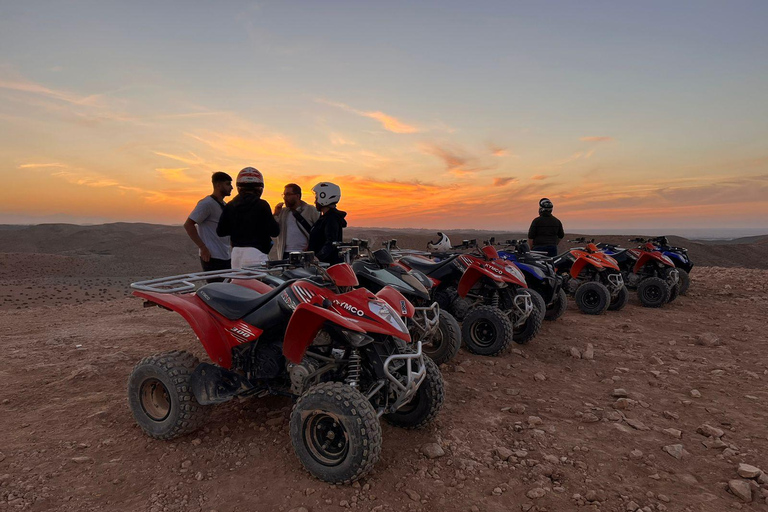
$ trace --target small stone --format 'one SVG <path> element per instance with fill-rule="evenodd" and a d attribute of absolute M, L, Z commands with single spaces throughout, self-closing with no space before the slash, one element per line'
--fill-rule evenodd
<path fill-rule="evenodd" d="M 577 359 L 581 359 L 581 354 L 577 347 L 571 347 L 570 350 L 570 354 L 572 358 Z"/>
<path fill-rule="evenodd" d="M 620 398 L 614 402 L 613 407 L 614 409 L 623 410 L 629 409 L 630 405 L 629 399 L 625 398 Z"/>
<path fill-rule="evenodd" d="M 582 358 L 586 360 L 593 360 L 594 358 L 594 348 L 592 344 L 588 342 L 586 350 L 582 353 Z"/>
<path fill-rule="evenodd" d="M 540 425 L 544 422 L 543 421 L 540 417 L 536 416 L 529 416 L 528 419 L 528 425 L 532 427 Z"/>
<path fill-rule="evenodd" d="M 712 333 L 704 333 L 696 336 L 695 341 L 696 345 L 702 346 L 706 346 L 710 347 L 720 345 L 720 340 L 716 335 Z"/>
<path fill-rule="evenodd" d="M 581 417 L 582 421 L 586 423 L 595 423 L 599 421 L 599 417 L 596 415 L 592 413 L 584 413 Z"/>
<path fill-rule="evenodd" d="M 497 496 L 501 495 L 503 491 L 502 490 L 500 487 L 495 487 L 492 492 L 492 494 Z"/>
<path fill-rule="evenodd" d="M 420 496 L 416 491 L 409 489 L 405 489 L 405 492 L 411 500 L 416 502 L 420 502 L 421 497 Z"/>
<path fill-rule="evenodd" d="M 668 419 L 672 419 L 676 420 L 679 419 L 679 415 L 676 413 L 669 411 L 664 411 L 663 414 L 664 417 Z"/>
<path fill-rule="evenodd" d="M 200 481 L 202 481 L 204 477 L 203 473 L 201 472 L 197 472 L 195 475 L 195 480 Z"/>
<path fill-rule="evenodd" d="M 628 394 L 626 390 L 622 388 L 617 388 L 613 390 L 612 395 L 615 398 L 627 398 Z"/>
<path fill-rule="evenodd" d="M 737 473 L 742 477 L 751 479 L 759 477 L 763 473 L 761 469 L 751 465 L 743 463 L 740 463 L 737 469 Z"/>
<path fill-rule="evenodd" d="M 518 450 L 514 452 L 514 456 L 518 458 L 526 458 L 528 454 L 529 453 L 525 450 Z"/>
<path fill-rule="evenodd" d="M 544 460 L 551 464 L 552 464 L 556 465 L 560 463 L 560 459 L 557 456 L 549 454 L 544 456 Z"/>
<path fill-rule="evenodd" d="M 529 490 L 526 494 L 526 496 L 531 499 L 539 499 L 545 496 L 546 492 L 544 489 L 539 487 L 540 488 L 536 488 Z"/>
<path fill-rule="evenodd" d="M 619 421 L 623 418 L 621 414 L 619 412 L 615 411 L 608 410 L 604 412 L 604 417 L 609 420 L 612 421 Z"/>
<path fill-rule="evenodd" d="M 728 482 L 728 487 L 731 492 L 737 497 L 746 503 L 750 503 L 752 499 L 751 489 L 749 483 L 743 480 L 737 479 L 733 479 Z"/>
<path fill-rule="evenodd" d="M 443 448 L 439 444 L 435 443 L 429 443 L 422 446 L 421 450 L 424 455 L 429 459 L 433 459 L 441 457 L 445 455 Z"/>
<path fill-rule="evenodd" d="M 698 390 L 694 389 L 690 391 L 690 395 L 695 398 L 699 398 L 702 396 L 700 392 Z"/>
<path fill-rule="evenodd" d="M 668 503 L 671 501 L 669 497 L 663 494 L 658 494 L 657 498 L 661 501 Z"/>
<path fill-rule="evenodd" d="M 640 507 L 637 503 L 633 501 L 629 501 L 626 506 L 626 510 L 629 512 L 633 512 L 637 511 Z"/>
<path fill-rule="evenodd" d="M 724 435 L 724 431 L 718 428 L 711 426 L 707 424 L 703 424 L 697 428 L 697 432 L 707 437 L 711 437 L 718 438 L 722 437 Z"/>
<path fill-rule="evenodd" d="M 181 468 L 186 469 L 191 467 L 192 465 L 192 461 L 190 460 L 186 460 L 181 463 Z"/>
<path fill-rule="evenodd" d="M 513 452 L 507 448 L 505 447 L 496 447 L 494 450 L 495 455 L 499 457 L 502 460 L 506 461 L 509 457 L 513 456 Z"/>
<path fill-rule="evenodd" d="M 701 442 L 706 448 L 711 449 L 720 449 L 727 448 L 728 445 L 720 439 L 714 437 L 710 437 L 705 440 Z"/>
<path fill-rule="evenodd" d="M 80 464 L 89 463 L 93 463 L 93 459 L 91 457 L 85 456 L 80 456 L 76 457 L 73 457 L 71 460 L 76 463 Z"/>
<path fill-rule="evenodd" d="M 682 436 L 682 431 L 674 428 L 666 428 L 668 429 L 663 429 L 663 432 L 670 436 L 674 438 L 680 439 Z"/>
<path fill-rule="evenodd" d="M 661 448 L 667 453 L 673 457 L 679 460 L 683 458 L 688 453 L 684 449 L 683 444 L 676 444 L 672 445 L 668 445 Z"/>
<path fill-rule="evenodd" d="M 637 419 L 632 418 L 628 418 L 624 421 L 633 428 L 637 430 L 645 431 L 649 431 L 651 429 L 650 428 L 646 426 L 643 422 Z"/>
<path fill-rule="evenodd" d="M 193 446 L 197 446 L 201 445 L 202 442 L 201 439 L 197 438 L 191 441 L 191 443 Z"/>
<path fill-rule="evenodd" d="M 543 373 L 539 372 L 535 374 L 534 375 L 534 379 L 537 381 L 544 381 L 546 380 L 546 376 Z"/>
<path fill-rule="evenodd" d="M 516 414 L 524 414 L 526 410 L 526 406 L 524 404 L 518 403 L 514 403 L 516 404 L 511 405 L 508 411 Z"/>
<path fill-rule="evenodd" d="M 303 507 L 296 507 L 289 510 L 288 512 L 309 512 L 308 509 L 302 506 Z"/>
<path fill-rule="evenodd" d="M 634 459 L 638 459 L 642 458 L 643 454 L 643 452 L 642 451 L 638 449 L 635 449 L 630 452 L 630 457 Z"/>

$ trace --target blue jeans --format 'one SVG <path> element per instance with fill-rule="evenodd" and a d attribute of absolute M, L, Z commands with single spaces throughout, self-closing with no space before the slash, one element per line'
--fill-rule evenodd
<path fill-rule="evenodd" d="M 557 245 L 537 245 L 539 246 L 534 246 L 532 250 L 535 251 L 545 252 L 548 256 L 553 257 L 557 255 Z"/>

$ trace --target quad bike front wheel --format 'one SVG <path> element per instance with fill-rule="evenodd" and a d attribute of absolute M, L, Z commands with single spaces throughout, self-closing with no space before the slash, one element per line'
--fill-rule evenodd
<path fill-rule="evenodd" d="M 384 415 L 385 419 L 392 425 L 408 429 L 414 429 L 423 427 L 432 421 L 441 409 L 444 401 L 444 387 L 442 375 L 438 367 L 429 357 L 425 357 L 426 376 L 413 398 L 394 413 Z"/>
<path fill-rule="evenodd" d="M 467 349 L 471 352 L 479 355 L 492 356 L 498 356 L 506 349 L 513 340 L 514 334 L 514 328 L 508 317 L 498 308 L 491 306 L 479 306 L 472 309 L 467 315 L 462 324 L 462 339 Z"/>
<path fill-rule="evenodd" d="M 147 435 L 159 439 L 171 439 L 192 432 L 201 426 L 205 418 L 207 409 L 199 404 L 193 394 L 191 381 L 192 375 L 199 362 L 196 357 L 186 351 L 174 351 L 144 358 L 134 368 L 129 377 L 128 384 L 128 398 L 130 408 L 137 423 Z"/>
<path fill-rule="evenodd" d="M 540 293 L 530 288 L 526 289 L 531 298 L 534 308 L 538 309 L 542 315 L 546 312 L 546 303 L 544 299 Z"/>
<path fill-rule="evenodd" d="M 583 313 L 593 315 L 599 315 L 604 313 L 609 307 L 611 300 L 611 296 L 606 286 L 599 282 L 591 281 L 583 284 L 576 290 L 575 297 L 576 304 Z"/>
<path fill-rule="evenodd" d="M 681 268 L 677 268 L 679 277 L 679 283 L 680 287 L 679 294 L 682 295 L 686 295 L 691 283 L 690 276 L 688 272 Z"/>
<path fill-rule="evenodd" d="M 637 288 L 637 293 L 641 302 L 644 307 L 658 308 L 661 307 L 668 301 L 670 293 L 670 288 L 663 279 L 656 277 L 649 277 L 640 282 Z"/>
<path fill-rule="evenodd" d="M 441 365 L 451 360 L 457 355 L 461 345 L 461 329 L 455 318 L 445 310 L 441 310 L 439 314 L 437 329 L 428 337 L 422 340 L 422 349 L 425 355 L 429 356 L 437 365 Z"/>
<path fill-rule="evenodd" d="M 297 400 L 290 417 L 290 436 L 295 451 L 303 466 L 314 476 L 321 480 L 335 484 L 349 484 L 364 476 L 372 470 L 380 456 L 382 437 L 381 427 L 375 410 L 366 397 L 351 386 L 338 382 L 327 382 L 313 386 Z"/>
<path fill-rule="evenodd" d="M 568 305 L 568 300 L 566 292 L 560 287 L 552 303 L 548 308 L 544 316 L 544 320 L 553 321 L 558 319 L 566 312 Z"/>
<path fill-rule="evenodd" d="M 628 302 L 629 298 L 629 292 L 626 286 L 622 286 L 617 295 L 611 298 L 610 304 L 607 310 L 614 311 L 620 311 L 625 307 Z"/>

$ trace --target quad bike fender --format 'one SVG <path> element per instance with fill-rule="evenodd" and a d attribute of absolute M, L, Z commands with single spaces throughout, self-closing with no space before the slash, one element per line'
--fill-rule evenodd
<path fill-rule="evenodd" d="M 195 294 L 164 294 L 140 291 L 134 291 L 133 295 L 139 297 L 180 314 L 190 325 L 212 361 L 216 364 L 228 369 L 232 366 L 231 347 L 221 327 L 208 307 Z"/>
<path fill-rule="evenodd" d="M 327 273 L 333 280 L 336 285 L 340 287 L 355 287 L 359 286 L 358 279 L 351 266 L 345 263 L 341 263 L 332 266 L 327 269 Z"/>
<path fill-rule="evenodd" d="M 354 322 L 328 309 L 319 306 L 301 303 L 296 308 L 289 321 L 285 334 L 283 344 L 283 354 L 290 361 L 297 364 L 301 362 L 307 349 L 314 339 L 317 333 L 327 321 L 334 323 L 345 329 L 358 332 L 367 332 Z"/>
<path fill-rule="evenodd" d="M 657 252 L 648 252 L 644 251 L 639 255 L 638 259 L 635 264 L 633 269 L 633 273 L 638 274 L 645 265 L 652 262 L 656 262 L 660 263 L 665 266 L 674 267 L 674 263 L 668 257 L 661 254 Z"/>
<path fill-rule="evenodd" d="M 485 277 L 497 282 L 502 282 L 504 281 L 502 277 L 488 270 L 480 268 L 475 265 L 470 265 L 463 274 L 459 282 L 457 289 L 458 295 L 462 298 L 466 296 L 471 288 L 481 279 Z"/>
<path fill-rule="evenodd" d="M 589 265 L 593 266 L 597 269 L 600 270 L 604 268 L 602 264 L 596 259 L 589 258 L 584 256 L 578 258 L 576 262 L 574 262 L 570 270 L 570 275 L 574 278 L 578 278 L 581 272 L 585 267 Z"/>
<path fill-rule="evenodd" d="M 415 311 L 415 309 L 412 303 L 403 296 L 400 292 L 389 286 L 386 286 L 378 292 L 375 295 L 386 302 L 399 314 L 407 318 L 413 318 Z"/>

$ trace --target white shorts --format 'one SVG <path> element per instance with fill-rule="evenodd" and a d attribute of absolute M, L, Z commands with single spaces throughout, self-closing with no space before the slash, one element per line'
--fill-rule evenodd
<path fill-rule="evenodd" d="M 260 264 L 268 260 L 268 255 L 253 247 L 233 247 L 231 253 L 231 268 L 236 269 L 242 268 L 245 266 Z"/>

